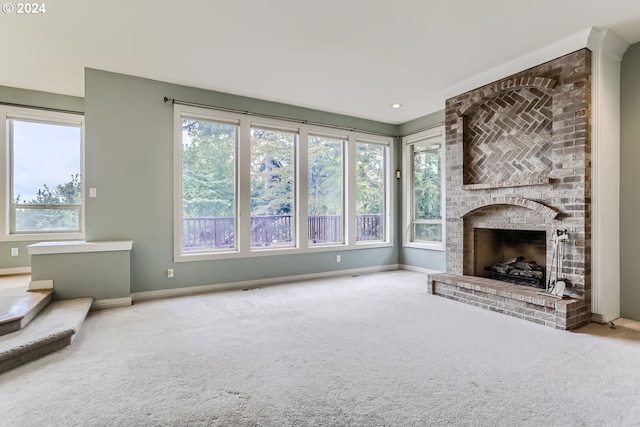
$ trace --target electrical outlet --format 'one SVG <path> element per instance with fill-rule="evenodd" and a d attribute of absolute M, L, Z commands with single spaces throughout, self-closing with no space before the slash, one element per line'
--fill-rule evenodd
<path fill-rule="evenodd" d="M 168 269 L 167 272 L 167 277 L 169 278 L 173 278 L 174 276 L 174 270 L 172 269 Z"/>
<path fill-rule="evenodd" d="M 339 263 L 341 262 L 341 257 L 342 256 L 338 255 L 336 257 L 336 262 Z"/>
<path fill-rule="evenodd" d="M 17 248 L 11 248 L 11 256 L 16 257 L 14 256 L 19 256 L 19 249 Z"/>

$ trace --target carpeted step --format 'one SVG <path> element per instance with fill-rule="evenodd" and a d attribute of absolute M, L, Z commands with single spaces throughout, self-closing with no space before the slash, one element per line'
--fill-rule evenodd
<path fill-rule="evenodd" d="M 35 320 L 22 330 L 0 337 L 0 373 L 4 372 L 71 344 L 75 335 L 79 331 L 92 304 L 94 298 L 80 298 L 53 302 L 46 307 Z"/>
<path fill-rule="evenodd" d="M 1 299 L 0 305 L 2 309 L 0 316 L 0 336 L 15 332 L 24 328 L 29 322 L 35 318 L 37 314 L 47 306 L 51 300 L 53 291 L 34 291 L 28 292 L 21 288 L 4 290 L 0 293 Z"/>

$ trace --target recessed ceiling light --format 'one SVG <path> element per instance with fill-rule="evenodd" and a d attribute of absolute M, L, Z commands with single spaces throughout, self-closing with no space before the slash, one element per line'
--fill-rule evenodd
<path fill-rule="evenodd" d="M 399 103 L 395 103 L 391 105 L 392 108 L 397 109 L 401 107 L 402 105 Z"/>

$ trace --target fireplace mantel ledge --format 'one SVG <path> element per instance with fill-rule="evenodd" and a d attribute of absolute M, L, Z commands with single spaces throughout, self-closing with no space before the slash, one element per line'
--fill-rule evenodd
<path fill-rule="evenodd" d="M 543 185 L 547 185 L 552 182 L 551 178 L 545 177 L 547 178 L 541 178 L 515 182 L 495 182 L 489 183 L 467 184 L 463 184 L 462 187 L 463 190 L 477 190 L 499 188 L 519 187 L 524 186 Z"/>

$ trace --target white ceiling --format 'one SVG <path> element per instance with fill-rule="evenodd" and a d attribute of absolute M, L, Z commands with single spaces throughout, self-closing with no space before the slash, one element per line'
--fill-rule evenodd
<path fill-rule="evenodd" d="M 80 96 L 84 95 L 83 68 L 89 67 L 397 124 L 443 109 L 446 89 L 474 76 L 592 27 L 611 30 L 628 43 L 640 42 L 640 1 L 636 0 L 461 0 L 208 0 L 37 0 L 45 3 L 46 13 L 37 15 L 0 14 L 0 85 Z M 389 105 L 401 102 L 402 108 L 394 111 Z"/>

